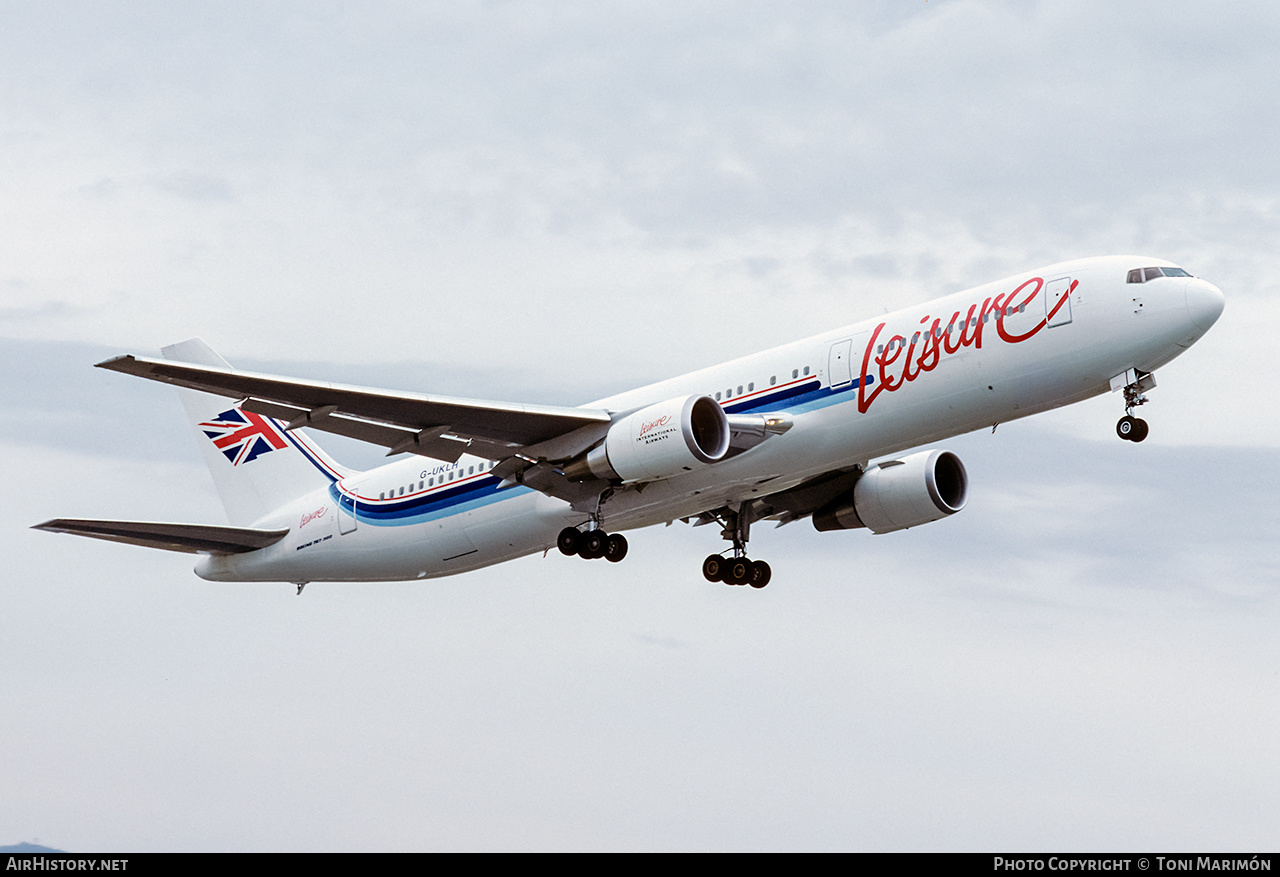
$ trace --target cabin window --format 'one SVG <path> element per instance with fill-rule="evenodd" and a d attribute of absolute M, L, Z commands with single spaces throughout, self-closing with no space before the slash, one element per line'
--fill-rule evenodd
<path fill-rule="evenodd" d="M 381 500 L 385 499 L 385 492 L 380 492 L 379 495 L 379 500 Z"/>
<path fill-rule="evenodd" d="M 793 379 L 794 379 L 798 378 L 799 374 L 798 370 L 797 369 L 793 369 L 792 375 Z"/>
<path fill-rule="evenodd" d="M 754 391 L 754 382 L 750 382 L 747 388 L 749 393 Z"/>
<path fill-rule="evenodd" d="M 776 375 L 772 375 L 770 379 L 770 386 L 775 386 L 777 380 Z"/>
<path fill-rule="evenodd" d="M 743 389 L 742 385 L 738 385 L 737 390 L 737 394 L 740 395 L 743 393 Z"/>
<path fill-rule="evenodd" d="M 720 401 L 722 397 L 722 395 L 718 390 L 715 394 L 715 399 L 716 401 Z"/>
<path fill-rule="evenodd" d="M 803 369 L 803 374 L 807 376 L 808 375 L 810 374 L 810 367 L 806 365 Z"/>

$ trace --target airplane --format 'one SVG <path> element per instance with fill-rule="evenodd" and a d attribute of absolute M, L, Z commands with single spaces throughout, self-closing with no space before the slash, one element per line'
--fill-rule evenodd
<path fill-rule="evenodd" d="M 1115 427 L 1120 439 L 1141 443 L 1150 427 L 1134 413 L 1155 386 L 1154 372 L 1193 345 L 1215 322 L 1225 306 L 1221 290 L 1169 261 L 1141 256 L 1107 256 L 1058 263 L 577 407 L 518 404 L 373 389 L 235 370 L 199 338 L 164 347 L 162 359 L 120 355 L 97 366 L 178 386 L 232 526 L 56 518 L 35 528 L 196 554 L 196 575 L 217 582 L 290 581 L 301 591 L 309 581 L 384 581 L 425 579 L 461 573 L 555 548 L 565 555 L 619 562 L 628 554 L 626 531 L 677 521 L 719 525 L 729 548 L 706 557 L 701 570 L 707 581 L 764 588 L 773 577 L 769 563 L 746 556 L 751 524 L 769 519 L 783 525 L 808 517 L 819 531 L 865 528 L 878 535 L 936 521 L 962 511 L 969 490 L 965 466 L 953 452 L 923 446 L 1110 392 L 1122 392 L 1125 413 Z M 306 430 L 335 433 L 385 447 L 396 460 L 364 472 L 342 466 L 322 450 Z"/>

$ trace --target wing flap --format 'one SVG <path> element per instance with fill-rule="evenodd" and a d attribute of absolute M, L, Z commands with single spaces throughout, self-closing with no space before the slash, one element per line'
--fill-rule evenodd
<path fill-rule="evenodd" d="M 79 519 L 54 519 L 32 527 L 46 532 L 65 533 L 116 542 L 187 553 L 231 554 L 244 553 L 267 547 L 283 539 L 289 529 L 274 530 L 223 526 L 155 522 Z"/>
<path fill-rule="evenodd" d="M 390 448 L 390 453 L 409 452 L 452 463 L 469 450 L 483 457 L 498 459 L 509 455 L 510 451 L 506 449 L 490 457 L 488 446 L 472 449 L 468 440 L 436 438 L 422 441 L 422 434 L 431 430 L 418 431 L 331 412 L 312 417 L 312 411 L 293 406 L 249 397 L 240 407 L 245 410 L 287 422 L 290 429 L 296 424 Z"/>

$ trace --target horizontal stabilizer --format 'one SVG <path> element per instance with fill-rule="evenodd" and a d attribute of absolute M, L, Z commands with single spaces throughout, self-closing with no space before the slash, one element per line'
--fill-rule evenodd
<path fill-rule="evenodd" d="M 267 547 L 279 541 L 288 533 L 288 529 L 272 530 L 223 526 L 154 522 L 74 519 L 54 519 L 32 527 L 45 531 L 78 535 L 141 546 L 188 553 L 229 554 L 245 553 Z"/>

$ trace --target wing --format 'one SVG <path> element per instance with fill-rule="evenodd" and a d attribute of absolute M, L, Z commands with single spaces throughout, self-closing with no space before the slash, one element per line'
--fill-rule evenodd
<path fill-rule="evenodd" d="M 812 478 L 792 488 L 766 496 L 756 501 L 758 519 L 767 517 L 778 521 L 778 526 L 809 516 L 830 504 L 851 491 L 865 468 L 865 463 L 851 469 L 834 470 Z"/>
<path fill-rule="evenodd" d="M 504 460 L 520 454 L 527 461 L 566 459 L 598 442 L 610 426 L 611 414 L 603 410 L 505 403 L 391 391 L 261 374 L 228 368 L 125 355 L 97 363 L 98 367 L 239 400 L 245 410 L 283 420 L 289 429 L 305 426 L 388 447 L 390 453 L 410 452 L 454 463 L 464 452 L 493 460 Z"/>
<path fill-rule="evenodd" d="M 243 553 L 267 547 L 281 540 L 290 531 L 286 529 L 274 530 L 220 526 L 153 522 L 75 519 L 54 519 L 32 527 L 49 532 L 65 533 L 154 548 L 189 553 L 230 554 Z"/>

